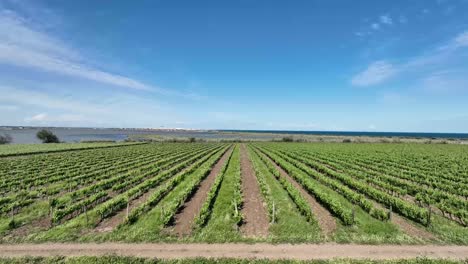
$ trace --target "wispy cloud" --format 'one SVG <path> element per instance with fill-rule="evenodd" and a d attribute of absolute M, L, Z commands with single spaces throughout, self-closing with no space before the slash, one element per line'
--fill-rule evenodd
<path fill-rule="evenodd" d="M 103 106 L 80 101 L 75 99 L 57 95 L 50 95 L 45 93 L 21 89 L 16 87 L 0 86 L 0 102 L 16 105 L 39 107 L 49 109 L 72 111 L 89 114 L 101 114 L 106 112 L 106 110 Z"/>
<path fill-rule="evenodd" d="M 351 79 L 351 84 L 355 86 L 367 86 L 376 85 L 384 82 L 400 73 L 406 73 L 417 72 L 422 70 L 431 71 L 438 67 L 449 67 L 450 61 L 459 49 L 468 47 L 468 30 L 459 34 L 445 44 L 422 55 L 411 58 L 406 61 L 394 64 L 390 64 L 387 60 L 380 60 L 373 62 L 362 71 L 354 75 Z"/>
<path fill-rule="evenodd" d="M 376 61 L 370 65 L 363 71 L 352 78 L 351 83 L 356 86 L 369 86 L 380 83 L 388 79 L 394 75 L 396 71 L 393 66 L 393 65 L 388 62 L 384 61 Z"/>
<path fill-rule="evenodd" d="M 100 70 L 86 65 L 85 60 L 81 54 L 58 39 L 29 25 L 26 20 L 11 10 L 0 10 L 0 63 L 14 65 L 22 67 L 33 68 L 37 70 L 45 71 L 77 78 L 81 78 L 109 85 L 139 90 L 154 91 L 165 94 L 176 94 L 175 92 L 144 83 L 129 77 Z"/>
<path fill-rule="evenodd" d="M 466 32 L 461 33 L 455 38 L 453 42 L 454 48 L 467 47 L 468 45 L 468 31 L 464 31 Z"/>
<path fill-rule="evenodd" d="M 468 76 L 468 70 L 463 71 L 446 71 L 434 72 L 424 78 L 421 83 L 421 88 L 429 92 L 440 94 L 448 93 L 452 94 L 455 93 L 468 92 L 468 78 L 465 76 Z"/>
<path fill-rule="evenodd" d="M 27 117 L 23 120 L 27 123 L 38 124 L 63 123 L 72 123 L 72 124 L 77 122 L 86 121 L 86 119 L 83 115 L 75 114 L 65 114 L 51 115 L 47 113 L 40 113 L 29 117 Z"/>
<path fill-rule="evenodd" d="M 57 93 L 49 93 L 14 87 L 0 86 L 0 105 L 8 105 L 20 109 L 11 116 L 0 116 L 0 123 L 4 124 L 13 122 L 18 125 L 23 124 L 20 122 L 25 122 L 31 125 L 58 125 L 114 127 L 158 127 L 164 124 L 169 126 L 173 126 L 173 120 L 180 119 L 176 110 L 170 107 L 156 101 L 126 94 L 114 93 L 101 95 L 92 98 L 86 97 L 72 97 Z"/>
<path fill-rule="evenodd" d="M 380 29 L 380 25 L 377 23 L 372 23 L 371 26 L 372 29 L 376 30 Z"/>
<path fill-rule="evenodd" d="M 383 24 L 392 25 L 393 23 L 393 19 L 388 15 L 381 15 L 379 19 L 381 21 L 379 22 Z"/>

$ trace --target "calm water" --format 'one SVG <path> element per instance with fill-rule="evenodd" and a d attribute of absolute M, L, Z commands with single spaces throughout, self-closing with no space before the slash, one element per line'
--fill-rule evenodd
<path fill-rule="evenodd" d="M 293 134 L 320 135 L 343 136 L 360 136 L 383 137 L 398 137 L 421 138 L 443 138 L 450 139 L 448 138 L 459 139 L 468 139 L 468 133 L 432 133 L 410 132 L 368 132 L 346 131 L 290 131 L 268 130 L 223 130 L 221 131 L 236 132 L 263 133 L 270 133 Z"/>
<path fill-rule="evenodd" d="M 210 138 L 220 138 L 219 134 L 213 131 L 212 132 L 208 131 L 201 132 L 197 131 L 154 131 L 136 130 L 114 129 L 103 129 L 81 128 L 46 128 L 57 135 L 61 141 L 68 142 L 76 142 L 94 140 L 105 140 L 122 141 L 128 138 L 129 135 L 134 134 L 152 134 L 171 137 L 182 137 L 186 138 L 190 137 L 203 138 L 207 139 Z M 42 143 L 36 138 L 36 134 L 41 128 L 10 129 L 6 128 L 0 128 L 0 134 L 9 134 L 13 139 L 13 144 L 19 144 Z"/>
<path fill-rule="evenodd" d="M 114 129 L 69 128 L 50 128 L 62 141 L 69 142 L 78 142 L 88 140 L 105 140 L 122 141 L 127 139 L 129 134 L 152 134 L 170 137 L 191 137 L 208 139 L 217 138 L 228 138 L 235 139 L 241 136 L 234 134 L 221 134 L 215 131 L 154 131 L 136 130 Z M 224 132 L 245 132 L 254 133 L 246 137 L 250 138 L 267 139 L 273 137 L 265 133 L 297 134 L 320 135 L 358 136 L 393 137 L 431 138 L 451 138 L 468 139 L 468 133 L 410 133 L 388 132 L 351 132 L 321 131 L 272 131 L 250 130 L 218 130 Z M 36 137 L 36 134 L 41 128 L 13 129 L 0 128 L 0 134 L 6 133 L 11 135 L 15 144 L 34 143 L 41 143 Z"/>

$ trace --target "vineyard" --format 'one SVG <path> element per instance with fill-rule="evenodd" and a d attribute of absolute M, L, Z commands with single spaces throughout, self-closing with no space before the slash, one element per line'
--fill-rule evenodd
<path fill-rule="evenodd" d="M 103 143 L 12 146 L 0 147 L 0 235 L 2 242 L 61 242 L 66 241 L 95 242 L 113 241 L 128 242 L 238 242 L 242 241 L 287 242 L 325 242 L 387 244 L 468 244 L 468 147 L 463 145 L 306 143 L 279 143 L 267 142 L 245 143 L 177 143 L 125 144 Z"/>

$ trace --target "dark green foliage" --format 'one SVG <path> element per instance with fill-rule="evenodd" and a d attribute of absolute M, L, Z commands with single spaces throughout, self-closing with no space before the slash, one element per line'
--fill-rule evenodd
<path fill-rule="evenodd" d="M 45 129 L 43 129 L 36 133 L 37 138 L 41 140 L 44 143 L 60 143 L 59 138 L 54 134 L 50 131 Z"/>
<path fill-rule="evenodd" d="M 0 145 L 4 144 L 8 144 L 12 142 L 12 137 L 8 134 L 4 134 L 0 135 Z"/>

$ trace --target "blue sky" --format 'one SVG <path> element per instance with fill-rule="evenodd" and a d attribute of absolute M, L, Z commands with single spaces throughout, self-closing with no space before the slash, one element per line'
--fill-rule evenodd
<path fill-rule="evenodd" d="M 367 131 L 468 132 L 468 0 L 340 1 L 83 1 L 0 0 L 0 125 L 31 125 L 121 127 L 165 127 L 217 129 L 339 130 Z"/>

